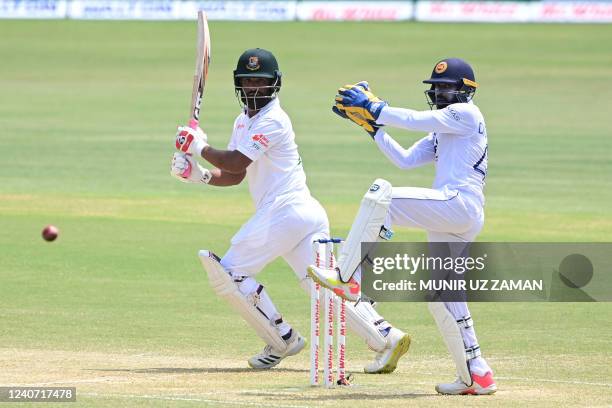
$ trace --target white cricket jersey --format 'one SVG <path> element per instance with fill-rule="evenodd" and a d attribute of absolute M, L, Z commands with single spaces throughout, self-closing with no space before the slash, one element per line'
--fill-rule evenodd
<path fill-rule="evenodd" d="M 460 191 L 474 195 L 484 205 L 483 191 L 487 169 L 487 136 L 484 118 L 478 107 L 471 102 L 465 103 L 457 103 L 440 110 L 422 111 L 390 107 L 383 108 L 376 123 L 411 130 L 431 132 L 408 149 L 404 149 L 381 128 L 375 135 L 376 143 L 384 154 L 397 166 L 404 169 L 413 168 L 435 160 L 436 174 L 432 188 Z"/>
<path fill-rule="evenodd" d="M 247 177 L 250 193 L 256 208 L 280 204 L 292 198 L 299 197 L 309 197 L 310 193 L 306 184 L 306 179 L 290 119 L 280 106 L 279 98 L 275 98 L 251 118 L 244 112 L 237 117 L 235 121 L 232 136 L 228 145 L 228 150 L 238 150 L 253 161 L 247 168 Z"/>

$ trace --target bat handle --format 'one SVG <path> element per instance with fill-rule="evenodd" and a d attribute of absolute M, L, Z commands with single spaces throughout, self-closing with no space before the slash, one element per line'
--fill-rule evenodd
<path fill-rule="evenodd" d="M 195 130 L 196 129 L 197 129 L 199 125 L 199 121 L 193 118 L 191 118 L 189 122 L 189 127 Z M 189 168 L 188 170 L 189 174 L 191 172 L 191 168 Z M 189 153 L 185 153 L 189 156 L 191 156 L 191 154 Z"/>

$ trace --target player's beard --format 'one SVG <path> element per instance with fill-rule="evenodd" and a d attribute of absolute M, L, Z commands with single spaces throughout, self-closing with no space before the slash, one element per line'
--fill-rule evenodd
<path fill-rule="evenodd" d="M 253 111 L 259 111 L 264 107 L 272 100 L 276 97 L 276 92 L 273 86 L 258 87 L 254 92 L 248 92 L 243 88 L 237 88 L 236 90 L 237 94 L 239 91 L 239 98 L 242 103 L 248 110 Z"/>
<path fill-rule="evenodd" d="M 436 92 L 433 90 L 425 91 L 428 98 L 428 103 L 432 109 L 434 105 L 438 109 L 443 109 L 452 104 L 459 102 L 457 96 L 456 91 L 442 92 Z"/>

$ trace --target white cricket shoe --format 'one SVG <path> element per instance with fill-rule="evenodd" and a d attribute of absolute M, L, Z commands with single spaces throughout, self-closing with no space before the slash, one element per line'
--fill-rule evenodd
<path fill-rule="evenodd" d="M 358 300 L 360 296 L 360 285 L 352 276 L 349 281 L 345 283 L 341 281 L 338 269 L 330 269 L 322 268 L 312 265 L 307 268 L 308 275 L 316 282 L 322 286 L 334 292 L 338 296 L 346 300 L 354 302 Z"/>
<path fill-rule="evenodd" d="M 437 384 L 435 388 L 438 393 L 448 395 L 487 395 L 495 393 L 497 391 L 497 387 L 494 381 L 492 372 L 488 371 L 484 376 L 479 376 L 473 373 L 472 375 L 473 384 L 469 387 L 459 379 L 452 383 Z"/>
<path fill-rule="evenodd" d="M 273 349 L 269 344 L 265 346 L 262 352 L 250 358 L 248 361 L 249 366 L 255 369 L 269 369 L 279 364 L 284 358 L 298 354 L 305 346 L 305 340 L 296 330 L 292 329 L 293 333 L 287 342 L 288 346 L 287 350 L 283 353 Z"/>
<path fill-rule="evenodd" d="M 411 341 L 410 337 L 399 329 L 392 327 L 387 337 L 387 345 L 384 350 L 378 353 L 377 354 L 373 362 L 364 367 L 364 372 L 370 374 L 374 374 L 391 373 L 396 369 L 398 361 L 409 349 Z"/>

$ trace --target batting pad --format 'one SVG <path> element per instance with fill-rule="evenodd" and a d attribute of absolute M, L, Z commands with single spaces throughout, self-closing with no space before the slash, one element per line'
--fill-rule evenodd
<path fill-rule="evenodd" d="M 343 282 L 348 282 L 367 254 L 361 254 L 361 242 L 375 242 L 379 240 L 380 233 L 386 218 L 391 203 L 392 195 L 392 186 L 388 181 L 381 179 L 376 179 L 362 199 L 359 211 L 353 222 L 352 226 L 341 252 L 339 256 L 338 264 Z"/>
<path fill-rule="evenodd" d="M 472 386 L 472 379 L 468 364 L 468 358 L 463 340 L 458 323 L 445 306 L 443 302 L 429 302 L 428 307 L 437 325 L 445 343 L 457 368 L 457 372 L 461 380 L 468 386 Z"/>
<path fill-rule="evenodd" d="M 219 257 L 212 252 L 207 250 L 200 250 L 198 254 L 203 267 L 207 273 L 211 285 L 217 295 L 227 300 L 232 306 L 255 331 L 262 340 L 276 351 L 284 354 L 287 350 L 287 343 L 283 340 L 278 331 L 264 314 L 257 309 L 253 302 L 243 295 L 234 281 L 231 274 L 221 265 Z"/>
<path fill-rule="evenodd" d="M 348 328 L 353 331 L 366 341 L 366 343 L 370 349 L 376 352 L 383 352 L 387 344 L 387 340 L 378 329 L 376 323 L 384 320 L 374 309 L 368 301 L 360 301 L 356 303 L 346 301 L 346 313 Z"/>

